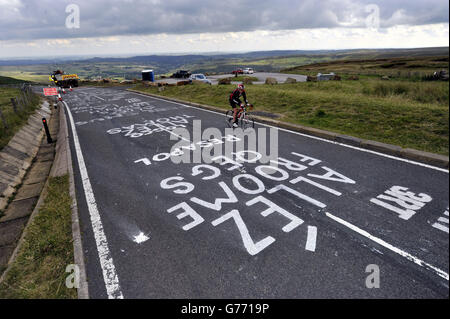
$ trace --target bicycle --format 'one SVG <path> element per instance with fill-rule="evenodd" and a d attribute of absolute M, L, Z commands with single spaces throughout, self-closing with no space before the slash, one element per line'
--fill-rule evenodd
<path fill-rule="evenodd" d="M 244 130 L 248 128 L 254 128 L 254 120 L 252 116 L 248 114 L 247 107 L 249 110 L 253 109 L 253 105 L 251 104 L 247 104 L 242 103 L 238 112 L 236 116 L 237 120 L 239 126 Z M 225 113 L 226 117 L 226 121 L 229 126 L 229 127 L 233 127 L 234 110 L 232 109 Z"/>

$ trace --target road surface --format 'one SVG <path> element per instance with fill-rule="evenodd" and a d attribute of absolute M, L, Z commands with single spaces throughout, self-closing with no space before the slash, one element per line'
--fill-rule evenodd
<path fill-rule="evenodd" d="M 277 130 L 261 124 L 256 125 L 258 137 L 267 136 L 257 146 L 279 145 L 270 154 L 271 162 L 246 148 L 219 157 L 222 146 L 238 144 L 238 138 L 225 129 L 224 115 L 130 92 L 117 88 L 78 88 L 64 97 L 70 135 L 77 197 L 91 298 L 448 298 L 449 239 L 448 230 L 449 180 L 448 171 L 284 130 Z M 210 152 L 214 147 L 219 155 L 210 163 L 201 162 L 197 149 Z M 200 125 L 218 134 L 211 136 L 195 136 L 193 128 Z M 187 154 L 198 163 L 174 163 Z"/>

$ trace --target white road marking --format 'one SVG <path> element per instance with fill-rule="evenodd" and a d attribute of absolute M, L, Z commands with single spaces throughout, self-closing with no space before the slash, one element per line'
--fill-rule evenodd
<path fill-rule="evenodd" d="M 450 276 L 444 271 L 432 265 L 427 263 L 412 255 L 376 237 L 371 235 L 367 232 L 329 213 L 325 214 L 332 219 L 358 233 L 382 246 L 419 265 L 430 269 L 440 276 L 448 281 Z M 369 153 L 412 164 L 448 173 L 450 172 L 447 170 L 421 163 L 412 161 L 381 153 L 348 145 L 300 133 L 276 127 L 262 123 L 258 123 L 258 124 L 270 127 L 295 134 L 342 146 Z M 162 99 L 152 97 L 142 94 L 130 92 L 150 98 L 184 106 L 189 108 L 193 108 L 217 114 L 221 114 L 217 112 L 194 107 L 179 103 Z M 435 228 L 442 227 L 439 223 L 432 226 L 439 225 Z M 308 240 L 309 240 L 310 233 L 308 231 Z M 275 192 L 273 188 L 271 192 Z M 445 231 L 444 229 L 438 228 L 440 229 Z M 307 248 L 308 246 L 308 241 L 307 242 Z"/>
<path fill-rule="evenodd" d="M 440 217 L 439 219 L 438 217 L 438 222 L 446 223 L 449 224 L 449 219 L 448 218 Z"/>
<path fill-rule="evenodd" d="M 320 208 L 325 208 L 326 206 L 325 204 L 308 196 L 282 184 L 276 186 L 266 191 L 270 194 L 272 194 L 281 190 L 284 190 L 296 196 L 301 199 L 306 201 Z"/>
<path fill-rule="evenodd" d="M 146 165 L 149 166 L 147 165 L 151 165 L 151 161 L 147 158 L 144 158 L 134 161 L 134 163 L 138 163 L 142 162 Z"/>
<path fill-rule="evenodd" d="M 290 181 L 290 183 L 295 184 L 299 182 L 303 181 L 312 185 L 323 190 L 328 192 L 337 196 L 341 196 L 342 194 L 342 193 L 323 185 L 306 178 L 302 176 L 299 176 Z"/>
<path fill-rule="evenodd" d="M 283 131 L 313 139 L 314 139 L 333 144 L 353 149 L 360 151 L 365 152 L 384 157 L 407 163 L 424 167 L 443 172 L 448 174 L 449 170 L 410 160 L 401 158 L 394 156 L 370 150 L 358 147 L 337 142 L 314 136 L 277 127 L 267 124 L 256 121 L 254 122 L 260 125 L 269 127 Z M 193 108 L 199 110 L 216 114 L 221 115 L 221 112 L 213 111 L 180 103 L 163 99 L 158 98 L 134 92 L 128 91 L 131 93 L 146 97 L 150 99 L 154 99 L 183 106 L 189 108 Z"/>
<path fill-rule="evenodd" d="M 398 207 L 385 202 L 375 198 L 371 198 L 373 199 L 370 199 L 370 202 L 384 208 L 394 212 L 398 214 L 399 218 L 401 218 L 405 220 L 409 220 L 416 212 L 416 211 L 408 209 L 402 209 Z"/>
<path fill-rule="evenodd" d="M 247 228 L 247 227 L 242 219 L 238 210 L 233 210 L 228 213 L 213 221 L 212 220 L 212 225 L 215 227 L 229 219 L 233 219 L 235 222 L 241 235 L 244 245 L 248 253 L 253 256 L 257 254 L 276 241 L 274 237 L 268 236 L 258 242 L 255 243 L 251 237 Z"/>
<path fill-rule="evenodd" d="M 327 212 L 325 214 L 330 218 L 342 225 L 354 231 L 376 243 L 409 260 L 413 262 L 422 267 L 427 268 L 431 270 L 444 279 L 449 280 L 449 275 L 444 271 L 402 250 L 386 242 L 381 239 L 374 236 L 352 224 L 346 221 Z"/>
<path fill-rule="evenodd" d="M 148 240 L 150 238 L 142 232 L 141 232 L 136 236 L 134 236 L 134 242 L 138 243 L 139 244 L 144 242 Z"/>
<path fill-rule="evenodd" d="M 317 227 L 313 226 L 308 226 L 308 231 L 307 240 L 306 244 L 305 249 L 312 252 L 315 252 L 316 247 L 317 231 Z"/>
<path fill-rule="evenodd" d="M 439 230 L 443 231 L 447 233 L 449 233 L 449 228 L 447 226 L 437 223 L 435 223 L 431 226 Z"/>
<path fill-rule="evenodd" d="M 426 269 L 432 270 L 435 273 L 448 281 L 449 277 L 448 273 L 390 244 L 374 236 L 352 224 L 333 215 L 327 212 L 326 216 L 332 219 L 342 225 L 380 245 Z M 400 161 L 443 172 L 449 174 L 448 170 L 417 162 L 381 153 L 374 151 L 340 143 L 333 141 L 305 134 L 285 129 L 262 123 L 257 122 L 258 124 L 294 134 L 349 148 Z M 220 115 L 220 112 L 213 111 L 195 107 L 180 103 L 157 98 L 134 92 L 130 92 L 147 98 L 179 105 L 189 108 L 192 108 Z M 214 227 L 227 219 L 236 216 L 228 216 L 225 220 L 224 216 L 213 222 Z M 309 247 L 308 244 L 309 236 L 313 238 L 314 230 L 312 230 L 310 235 L 308 231 L 307 247 L 312 248 L 312 239 L 311 239 Z M 74 130 L 74 125 L 72 125 L 72 130 Z M 173 132 L 168 131 L 169 133 L 174 134 Z M 242 229 L 240 229 L 241 234 L 242 236 Z M 71 120 L 73 124 L 73 119 L 71 119 Z"/>
<path fill-rule="evenodd" d="M 180 135 L 176 134 L 173 132 L 164 128 L 165 127 L 160 124 L 159 125 L 155 125 L 162 130 L 167 132 L 181 139 L 190 143 L 191 143 L 191 141 Z"/>
<path fill-rule="evenodd" d="M 69 107 L 66 102 L 63 102 L 66 107 L 71 125 L 75 151 L 76 151 L 79 168 L 87 205 L 89 210 L 92 227 L 95 239 L 104 280 L 107 293 L 109 299 L 123 299 L 123 295 L 120 288 L 119 281 L 111 254 L 109 248 L 107 239 L 103 227 L 93 191 L 89 178 L 80 145 L 73 118 Z"/>

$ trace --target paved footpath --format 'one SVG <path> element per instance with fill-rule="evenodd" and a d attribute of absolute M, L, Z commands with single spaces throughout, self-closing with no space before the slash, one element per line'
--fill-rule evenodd
<path fill-rule="evenodd" d="M 240 142 L 225 130 L 224 115 L 114 88 L 79 88 L 64 96 L 70 135 L 76 187 L 91 298 L 438 298 L 449 298 L 449 237 L 448 233 L 449 175 L 445 170 L 284 130 L 272 130 L 266 125 L 256 125 L 260 145 L 269 145 L 270 131 L 278 144 L 278 154 L 273 150 L 271 163 L 258 153 L 244 148 L 225 157 L 213 156 L 211 162 L 174 163 L 188 154 L 198 160 L 198 148 L 206 153 Z M 199 124 L 213 135 L 196 137 L 193 128 Z"/>

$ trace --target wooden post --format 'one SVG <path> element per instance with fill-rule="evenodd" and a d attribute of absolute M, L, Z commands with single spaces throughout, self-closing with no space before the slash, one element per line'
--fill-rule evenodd
<path fill-rule="evenodd" d="M 17 100 L 19 104 L 20 104 L 22 109 L 25 109 L 26 107 L 26 105 L 25 105 L 23 100 L 20 94 L 18 97 L 17 95 Z"/>
<path fill-rule="evenodd" d="M 27 97 L 25 93 L 25 92 L 21 94 L 22 97 L 25 102 L 25 106 L 27 107 L 29 106 L 29 102 Z"/>
<path fill-rule="evenodd" d="M 7 129 L 8 129 L 8 126 L 5 118 L 2 112 L 1 107 L 0 109 L 0 116 L 2 120 L 4 128 Z"/>

